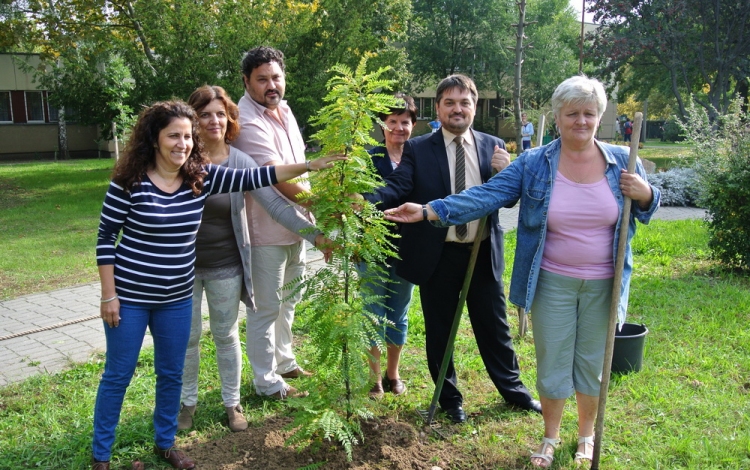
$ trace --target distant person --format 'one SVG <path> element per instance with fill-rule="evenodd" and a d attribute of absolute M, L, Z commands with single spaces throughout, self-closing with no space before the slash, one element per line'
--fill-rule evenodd
<path fill-rule="evenodd" d="M 105 370 L 99 385 L 94 411 L 93 438 L 93 470 L 107 470 L 124 397 L 135 370 L 146 328 L 150 329 L 154 345 L 154 365 L 156 376 L 156 395 L 153 422 L 155 434 L 155 453 L 177 469 L 195 469 L 195 462 L 174 446 L 185 356 L 191 328 L 195 241 L 207 197 L 215 194 L 251 190 L 297 177 L 310 169 L 328 168 L 337 157 L 323 158 L 311 162 L 258 169 L 230 169 L 210 164 L 202 154 L 195 111 L 183 101 L 156 102 L 140 114 L 123 155 L 117 162 L 104 202 L 100 220 L 96 253 L 101 285 L 101 314 L 107 343 Z M 144 464 L 136 460 L 133 468 L 142 469 Z"/>
<path fill-rule="evenodd" d="M 428 124 L 431 129 L 431 133 L 435 133 L 440 129 L 441 125 L 440 117 L 438 116 L 433 120 L 428 123 Z"/>
<path fill-rule="evenodd" d="M 414 285 L 396 274 L 399 259 L 390 258 L 385 262 L 379 263 L 376 269 L 363 263 L 359 264 L 360 275 L 367 284 L 370 295 L 381 296 L 382 305 L 373 304 L 364 306 L 368 311 L 379 318 L 390 320 L 390 324 L 383 322 L 379 325 L 381 338 L 386 343 L 387 364 L 385 376 L 381 376 L 381 352 L 375 344 L 370 348 L 370 367 L 375 382 L 369 393 L 372 398 L 380 398 L 387 391 L 395 395 L 401 395 L 406 391 L 406 387 L 399 374 L 399 368 L 401 353 L 407 337 L 408 327 L 408 311 L 412 296 Z M 405 143 L 410 137 L 413 127 L 417 120 L 415 103 L 411 97 L 399 93 L 395 95 L 402 103 L 379 116 L 383 124 L 385 146 L 378 146 L 371 149 L 372 161 L 380 177 L 386 179 L 401 163 Z M 368 276 L 375 276 L 379 272 L 386 273 L 386 282 L 367 281 Z M 395 235 L 400 232 L 400 223 L 392 230 Z M 392 239 L 394 245 L 398 245 L 398 239 Z"/>
<path fill-rule="evenodd" d="M 534 127 L 532 123 L 527 120 L 527 116 L 526 112 L 521 114 L 522 122 L 522 146 L 523 152 L 531 148 L 532 141 L 531 140 L 534 133 Z"/>
<path fill-rule="evenodd" d="M 633 126 L 631 121 L 628 117 L 623 125 L 624 133 L 624 142 L 631 142 L 631 139 L 633 130 Z"/>
<path fill-rule="evenodd" d="M 622 127 L 619 118 L 615 120 L 615 126 L 616 140 L 618 140 L 623 137 L 622 134 Z"/>
<path fill-rule="evenodd" d="M 582 76 L 575 76 L 564 81 L 554 91 L 551 102 L 561 138 L 522 154 L 505 169 L 485 183 L 455 195 L 421 204 L 409 203 L 385 212 L 389 220 L 422 224 L 425 219 L 435 221 L 435 228 L 466 223 L 485 216 L 497 214 L 498 209 L 520 202 L 517 244 L 510 287 L 510 301 L 531 311 L 537 363 L 537 388 L 542 404 L 544 435 L 539 449 L 531 455 L 531 465 L 544 468 L 551 466 L 560 438 L 559 433 L 566 399 L 575 393 L 578 413 L 578 445 L 575 455 L 575 465 L 590 463 L 593 457 L 594 427 L 597 413 L 614 278 L 615 261 L 621 223 L 628 223 L 624 270 L 619 288 L 618 317 L 620 324 L 625 321 L 633 262 L 630 242 L 636 231 L 636 220 L 647 224 L 659 206 L 661 192 L 649 184 L 640 161 L 634 174 L 627 173 L 629 155 L 626 148 L 598 142 L 594 137 L 608 101 L 602 82 Z M 634 201 L 629 220 L 621 222 L 625 195 Z"/>
<path fill-rule="evenodd" d="M 541 407 L 521 381 L 519 367 L 506 316 L 506 304 L 502 278 L 504 262 L 503 251 L 503 232 L 495 210 L 483 232 L 478 232 L 478 221 L 459 227 L 436 227 L 426 222 L 403 226 L 400 234 L 398 275 L 419 286 L 426 338 L 425 345 L 428 368 L 433 381 L 437 382 L 441 365 L 447 349 L 449 337 L 475 238 L 480 240 L 479 254 L 466 300 L 469 316 L 477 345 L 488 375 L 502 398 L 515 408 L 541 413 Z M 386 179 L 387 185 L 364 197 L 384 209 L 398 206 L 402 201 L 411 200 L 423 203 L 455 193 L 490 180 L 492 169 L 501 170 L 511 161 L 502 139 L 472 129 L 478 98 L 476 86 L 469 77 L 456 74 L 443 79 L 438 85 L 436 93 L 436 110 L 442 121 L 441 131 L 408 140 L 405 144 L 400 166 Z M 467 418 L 463 405 L 463 396 L 458 387 L 458 376 L 451 357 L 439 399 L 441 408 L 453 423 L 464 423 Z"/>
<path fill-rule="evenodd" d="M 326 238 L 311 223 L 272 188 L 265 187 L 247 193 L 217 194 L 207 198 L 196 242 L 195 278 L 193 288 L 192 326 L 185 361 L 181 399 L 182 405 L 178 419 L 178 430 L 192 429 L 198 398 L 198 383 L 200 360 L 200 343 L 203 319 L 201 307 L 204 290 L 207 299 L 211 336 L 214 343 L 221 388 L 221 394 L 230 429 L 236 433 L 249 427 L 240 402 L 240 390 L 242 366 L 242 351 L 238 328 L 238 318 L 240 299 L 244 302 L 249 312 L 253 311 L 251 265 L 251 247 L 245 211 L 245 199 L 248 195 L 264 207 L 274 219 L 292 231 L 298 233 L 308 232 L 303 236 L 318 247 Z M 222 87 L 216 86 L 202 86 L 191 94 L 188 103 L 198 115 L 199 133 L 204 145 L 204 152 L 213 165 L 233 168 L 259 168 L 254 159 L 228 144 L 239 136 L 238 108 Z"/>

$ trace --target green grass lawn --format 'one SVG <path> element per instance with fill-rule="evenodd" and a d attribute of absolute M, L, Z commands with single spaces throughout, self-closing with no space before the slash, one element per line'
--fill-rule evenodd
<path fill-rule="evenodd" d="M 649 326 L 643 372 L 614 378 L 611 386 L 606 418 L 602 469 L 731 469 L 750 468 L 750 424 L 748 420 L 750 384 L 750 334 L 747 329 L 750 298 L 747 279 L 718 269 L 708 257 L 706 232 L 700 221 L 655 222 L 639 229 L 634 245 L 636 264 L 629 311 L 630 321 Z M 0 299 L 97 280 L 94 252 L 99 213 L 113 163 L 110 159 L 63 162 L 0 165 Z M 36 377 L 0 390 L 0 468 L 85 468 L 90 457 L 91 419 L 97 383 L 103 368 L 102 356 L 60 374 Z M 466 319 L 457 340 L 456 359 L 467 411 L 473 416 L 465 427 L 453 428 L 449 441 L 465 464 L 453 463 L 452 468 L 526 468 L 530 451 L 537 447 L 542 431 L 541 417 L 510 412 L 500 404 L 480 360 Z M 154 378 L 152 350 L 143 351 L 141 362 L 125 403 L 114 459 L 123 462 L 149 455 L 151 444 L 150 414 L 153 403 Z M 424 327 L 417 300 L 410 311 L 410 331 L 402 372 L 410 389 L 407 396 L 385 402 L 383 414 L 396 416 L 420 427 L 415 411 L 427 406 L 433 392 L 424 361 Z M 221 424 L 223 412 L 210 335 L 202 342 L 201 405 L 194 434 L 180 436 L 180 444 L 212 440 L 228 432 Z M 274 417 L 290 414 L 285 405 L 256 398 L 251 389 L 251 372 L 244 371 L 243 402 L 251 422 L 256 425 Z M 565 410 L 562 433 L 564 441 L 552 469 L 571 469 L 575 441 L 575 411 L 572 399 Z M 532 334 L 516 342 L 524 382 L 533 390 L 535 378 Z M 645 155 L 653 148 L 649 142 L 640 154 L 647 158 L 677 159 L 684 147 L 654 144 L 651 158 Z M 301 308 L 297 324 L 300 339 L 310 327 Z M 301 340 L 299 358 L 312 357 L 314 345 Z M 513 232 L 505 240 L 509 267 L 515 240 Z M 510 316 L 511 327 L 517 332 L 517 318 Z M 303 364 L 314 371 L 315 364 Z"/>
<path fill-rule="evenodd" d="M 656 140 L 650 140 L 644 143 L 644 147 L 640 149 L 638 155 L 655 163 L 657 168 L 665 170 L 671 168 L 685 166 L 691 164 L 694 159 L 690 156 L 691 148 L 687 143 L 675 143 L 663 142 Z"/>
<path fill-rule="evenodd" d="M 640 228 L 634 242 L 635 266 L 629 309 L 629 321 L 649 327 L 642 372 L 615 377 L 611 383 L 605 422 L 601 468 L 614 470 L 647 469 L 750 469 L 750 399 L 750 284 L 747 279 L 718 269 L 708 256 L 706 230 L 700 220 L 682 221 L 656 221 Z M 60 374 L 36 377 L 0 390 L 0 468 L 86 468 L 90 457 L 91 419 L 98 380 L 104 368 L 101 355 Z M 450 435 L 443 445 L 450 446 L 455 457 L 444 469 L 508 469 L 531 468 L 528 457 L 537 446 L 543 433 L 541 416 L 510 411 L 500 400 L 484 370 L 466 318 L 457 338 L 455 358 L 469 420 L 464 426 L 446 426 Z M 127 394 L 112 464 L 124 466 L 136 456 L 144 459 L 149 468 L 163 468 L 150 453 L 154 379 L 152 350 L 144 351 L 135 377 Z M 407 395 L 373 404 L 376 416 L 390 416 L 423 430 L 416 411 L 428 407 L 433 389 L 423 357 L 424 327 L 417 299 L 410 308 L 410 327 L 401 374 L 410 390 Z M 220 423 L 225 420 L 212 344 L 208 335 L 203 337 L 199 405 L 195 430 L 179 435 L 178 446 L 218 439 L 229 432 Z M 290 412 L 288 405 L 255 397 L 250 384 L 252 375 L 245 367 L 241 401 L 253 427 Z M 571 398 L 566 406 L 561 433 L 563 444 L 558 450 L 552 469 L 573 469 L 576 434 L 575 404 Z M 523 380 L 534 391 L 535 377 L 532 333 L 515 341 Z M 315 345 L 303 339 L 311 326 L 302 307 L 296 325 L 299 342 L 298 357 L 305 367 L 315 371 L 315 365 L 304 361 L 314 353 Z M 506 238 L 508 274 L 515 244 L 515 231 Z M 517 332 L 517 318 L 510 314 L 511 328 Z M 313 379 L 302 386 L 316 386 Z"/>
<path fill-rule="evenodd" d="M 95 257 L 96 236 L 100 211 L 111 173 L 114 161 L 109 159 L 40 163 L 0 164 L 0 301 L 23 295 L 98 280 Z"/>

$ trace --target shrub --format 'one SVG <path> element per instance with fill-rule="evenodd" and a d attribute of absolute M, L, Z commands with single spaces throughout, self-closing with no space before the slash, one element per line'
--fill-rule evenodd
<path fill-rule="evenodd" d="M 669 142 L 674 142 L 683 141 L 685 138 L 681 127 L 677 119 L 673 116 L 668 120 L 664 123 L 663 129 L 662 127 L 663 132 L 661 140 Z"/>
<path fill-rule="evenodd" d="M 734 268 L 748 269 L 750 260 L 750 113 L 741 111 L 741 99 L 732 103 L 727 113 L 718 117 L 715 122 L 710 121 L 706 111 L 690 104 L 688 117 L 683 124 L 683 129 L 689 141 L 694 144 L 694 152 L 696 159 L 696 168 L 701 190 L 699 204 L 707 209 L 709 237 L 709 246 L 714 257 L 729 267 Z"/>
<path fill-rule="evenodd" d="M 696 172 L 694 168 L 674 168 L 667 171 L 651 174 L 648 175 L 648 181 L 661 191 L 661 206 L 696 206 L 700 193 L 700 189 Z"/>

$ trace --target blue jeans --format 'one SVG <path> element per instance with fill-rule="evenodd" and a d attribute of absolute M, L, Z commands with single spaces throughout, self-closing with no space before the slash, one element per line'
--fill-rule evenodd
<path fill-rule="evenodd" d="M 408 282 L 396 274 L 396 268 L 392 262 L 390 268 L 384 264 L 380 266 L 387 271 L 387 282 L 381 283 L 375 283 L 367 281 L 367 277 L 375 275 L 368 268 L 367 263 L 359 263 L 357 267 L 363 281 L 363 288 L 371 295 L 382 297 L 382 304 L 368 304 L 364 306 L 370 313 L 388 320 L 394 324 L 387 324 L 383 321 L 380 336 L 386 343 L 400 346 L 405 344 L 408 330 L 408 310 L 412 295 L 414 284 Z"/>
<path fill-rule="evenodd" d="M 153 419 L 156 446 L 161 449 L 168 449 L 173 446 L 177 427 L 184 360 L 190 333 L 192 310 L 192 298 L 167 304 L 146 304 L 120 303 L 120 325 L 111 329 L 104 321 L 104 327 L 107 343 L 105 370 L 99 385 L 94 414 L 93 458 L 99 461 L 109 461 L 124 397 L 135 370 L 147 325 L 153 337 L 156 380 L 156 392 Z"/>

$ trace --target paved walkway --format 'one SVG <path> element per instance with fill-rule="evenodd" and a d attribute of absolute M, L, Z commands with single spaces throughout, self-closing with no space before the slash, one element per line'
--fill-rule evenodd
<path fill-rule="evenodd" d="M 60 372 L 74 363 L 87 361 L 94 353 L 104 351 L 105 339 L 99 314 L 99 282 L 64 289 L 29 295 L 0 303 L 0 386 L 18 382 L 36 374 Z M 670 220 L 701 218 L 706 214 L 702 209 L 675 207 L 661 207 L 654 218 Z M 508 210 L 501 210 L 501 224 L 507 229 L 516 228 L 517 208 Z M 308 246 L 308 259 L 312 270 L 323 262 L 321 254 Z M 147 335 L 144 341 L 145 346 L 151 345 L 151 337 Z M 203 312 L 208 311 L 204 301 Z"/>

